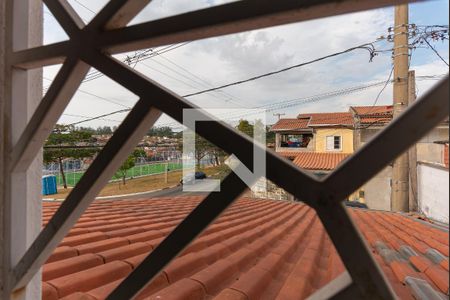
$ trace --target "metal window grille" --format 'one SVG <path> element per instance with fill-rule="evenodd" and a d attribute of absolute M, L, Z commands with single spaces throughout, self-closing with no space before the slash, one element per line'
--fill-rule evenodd
<path fill-rule="evenodd" d="M 181 123 L 183 109 L 196 107 L 179 96 L 110 56 L 117 53 L 217 36 L 370 9 L 407 2 L 403 0 L 305 0 L 251 0 L 235 2 L 127 27 L 128 22 L 152 0 L 110 0 L 89 24 L 85 24 L 65 0 L 43 0 L 69 37 L 68 41 L 14 51 L 13 38 L 19 24 L 14 6 L 24 0 L 6 0 L 7 29 L 11 43 L 6 45 L 6 87 L 14 87 L 17 73 L 57 63 L 63 63 L 62 67 L 15 144 L 7 150 L 6 175 L 25 171 L 41 149 L 46 138 L 79 86 L 91 66 L 138 95 L 140 99 L 68 197 L 10 273 L 10 294 L 25 287 L 144 134 L 164 112 Z M 449 83 L 446 77 L 351 158 L 328 176 L 319 180 L 308 175 L 289 162 L 268 151 L 267 156 L 268 169 L 267 178 L 315 209 L 343 261 L 348 272 L 317 292 L 312 298 L 394 298 L 393 292 L 341 202 L 446 117 L 449 109 Z M 222 182 L 222 192 L 210 194 L 112 293 L 107 299 L 131 299 L 243 192 L 246 186 L 235 174 L 231 174 Z M 252 141 L 223 123 L 217 122 L 206 127 L 198 126 L 198 133 L 230 153 L 234 153 L 245 165 L 252 166 Z M 8 101 L 21 101 L 11 97 Z M 238 149 L 231 145 L 241 145 Z"/>

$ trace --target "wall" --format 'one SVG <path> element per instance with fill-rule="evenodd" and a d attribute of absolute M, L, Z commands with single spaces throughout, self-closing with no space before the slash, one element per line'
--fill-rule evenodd
<path fill-rule="evenodd" d="M 342 136 L 342 148 L 341 153 L 354 153 L 354 146 L 353 130 L 349 129 L 337 128 L 328 128 L 326 129 L 317 129 L 315 134 L 316 148 L 315 146 L 316 152 L 327 152 L 326 147 L 326 136 Z"/>
<path fill-rule="evenodd" d="M 449 170 L 441 166 L 423 163 L 419 163 L 418 168 L 418 193 L 419 207 L 420 211 L 428 217 L 434 220 L 448 224 L 449 222 Z"/>
<path fill-rule="evenodd" d="M 438 163 L 444 164 L 443 158 L 444 148 L 443 144 L 436 144 L 435 141 L 444 141 L 449 139 L 449 127 L 436 127 L 417 143 L 417 159 L 418 161 Z M 365 144 L 373 138 L 382 128 L 373 127 L 365 130 L 361 130 L 361 145 Z"/>
<path fill-rule="evenodd" d="M 367 206 L 371 209 L 387 211 L 391 211 L 391 187 L 392 167 L 388 166 L 369 181 L 363 188 L 365 192 L 365 199 Z"/>

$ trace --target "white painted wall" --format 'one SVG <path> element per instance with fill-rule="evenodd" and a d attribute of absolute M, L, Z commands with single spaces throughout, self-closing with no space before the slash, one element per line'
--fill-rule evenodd
<path fill-rule="evenodd" d="M 364 185 L 363 188 L 365 192 L 365 200 L 367 205 L 370 209 L 386 211 L 391 211 L 391 189 L 392 167 L 388 166 L 380 172 Z"/>
<path fill-rule="evenodd" d="M 444 223 L 449 224 L 449 170 L 442 167 L 429 164 L 419 163 L 418 168 L 418 190 L 419 210 L 429 218 Z"/>

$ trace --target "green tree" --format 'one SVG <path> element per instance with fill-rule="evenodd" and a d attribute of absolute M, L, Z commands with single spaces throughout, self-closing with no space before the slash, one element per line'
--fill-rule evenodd
<path fill-rule="evenodd" d="M 171 127 L 152 127 L 147 133 L 148 136 L 167 137 L 173 137 L 174 135 L 174 133 Z"/>
<path fill-rule="evenodd" d="M 107 126 L 101 126 L 96 129 L 96 134 L 103 135 L 108 135 L 113 133 L 113 129 L 112 131 L 111 127 Z"/>
<path fill-rule="evenodd" d="M 195 145 L 196 143 L 195 154 L 196 164 L 197 168 L 199 168 L 201 163 L 201 160 L 210 153 L 214 146 L 214 145 L 210 143 L 210 142 L 199 135 L 196 135 Z"/>
<path fill-rule="evenodd" d="M 237 129 L 243 133 L 251 137 L 253 137 L 254 130 L 254 126 L 247 120 L 241 119 L 238 124 Z"/>
<path fill-rule="evenodd" d="M 59 125 L 57 124 L 45 143 L 43 157 L 44 159 L 44 163 L 50 163 L 54 162 L 58 163 L 63 183 L 64 188 L 67 189 L 67 183 L 65 175 L 63 163 L 65 159 L 71 158 L 72 159 L 81 159 L 94 156 L 99 150 L 97 147 L 89 148 L 81 148 L 82 144 L 90 144 L 94 141 L 91 132 L 75 129 L 71 126 Z"/>
<path fill-rule="evenodd" d="M 116 177 L 118 177 L 122 178 L 122 184 L 125 185 L 126 185 L 126 179 L 127 171 L 135 166 L 135 157 L 134 155 L 130 155 L 122 165 L 117 171 L 116 173 Z M 119 186 L 120 188 L 120 183 Z"/>

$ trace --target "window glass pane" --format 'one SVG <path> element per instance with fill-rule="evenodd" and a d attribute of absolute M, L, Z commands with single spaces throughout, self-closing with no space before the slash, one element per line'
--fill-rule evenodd
<path fill-rule="evenodd" d="M 327 145 L 326 143 L 327 150 L 333 150 L 334 148 L 334 137 L 331 136 L 326 138 L 327 139 L 326 141 Z"/>
<path fill-rule="evenodd" d="M 341 149 L 341 137 L 339 136 L 335 136 L 334 139 L 334 149 Z"/>

